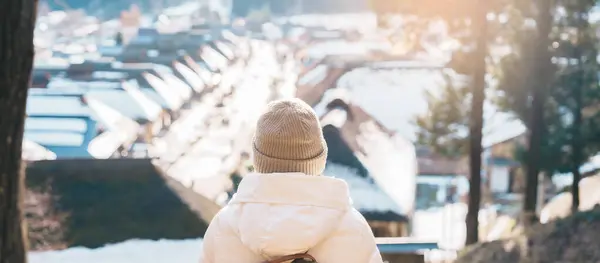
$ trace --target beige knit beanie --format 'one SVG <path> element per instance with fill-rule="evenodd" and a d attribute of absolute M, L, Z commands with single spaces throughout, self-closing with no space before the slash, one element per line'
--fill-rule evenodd
<path fill-rule="evenodd" d="M 298 172 L 310 175 L 321 175 L 325 167 L 327 155 L 327 148 L 318 118 L 311 107 L 300 99 L 288 99 L 271 102 L 267 105 L 267 109 L 258 120 L 253 142 L 253 158 L 255 170 L 260 173 L 273 173 Z"/>

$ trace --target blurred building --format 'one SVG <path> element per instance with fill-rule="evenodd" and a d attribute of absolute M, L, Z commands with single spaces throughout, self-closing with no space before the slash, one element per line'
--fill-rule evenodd
<path fill-rule="evenodd" d="M 262 8 L 268 6 L 270 13 L 277 16 L 287 15 L 308 14 L 337 13 L 356 13 L 368 11 L 368 0 L 232 0 L 232 15 L 235 17 L 245 17 L 253 10 L 257 10 Z"/>
<path fill-rule="evenodd" d="M 416 173 L 416 159 L 414 148 L 410 142 L 399 138 L 362 109 L 348 101 L 338 98 L 329 102 L 325 101 L 326 109 L 321 118 L 324 136 L 329 148 L 328 159 L 328 166 L 324 174 L 344 179 L 348 182 L 355 207 L 365 216 L 376 236 L 381 237 L 389 237 L 408 236 L 410 232 L 410 222 L 414 209 Z"/>

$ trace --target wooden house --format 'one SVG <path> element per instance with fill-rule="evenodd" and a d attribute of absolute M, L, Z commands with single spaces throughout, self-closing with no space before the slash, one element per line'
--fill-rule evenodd
<path fill-rule="evenodd" d="M 417 189 L 417 207 L 420 209 L 426 209 L 434 206 L 438 206 L 450 202 L 466 202 L 468 190 L 468 163 L 466 158 L 450 158 L 437 155 L 432 153 L 428 150 L 422 148 L 417 151 L 418 166 Z"/>
<path fill-rule="evenodd" d="M 519 162 L 516 160 L 515 155 L 520 147 L 524 147 L 526 143 L 526 135 L 523 133 L 518 135 L 509 137 L 502 140 L 496 141 L 485 146 L 483 155 L 484 175 L 486 179 L 486 185 L 492 194 L 500 194 L 523 193 L 525 184 L 524 172 Z"/>

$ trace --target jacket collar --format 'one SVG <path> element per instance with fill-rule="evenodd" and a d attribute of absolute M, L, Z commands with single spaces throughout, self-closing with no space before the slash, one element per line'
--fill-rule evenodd
<path fill-rule="evenodd" d="M 351 202 L 348 187 L 345 181 L 331 177 L 306 175 L 301 173 L 283 173 L 261 174 L 254 173 L 245 176 L 240 184 L 236 193 L 230 202 L 231 204 L 242 203 L 261 203 L 306 206 L 315 206 L 329 208 L 339 210 L 346 210 L 351 206 Z"/>

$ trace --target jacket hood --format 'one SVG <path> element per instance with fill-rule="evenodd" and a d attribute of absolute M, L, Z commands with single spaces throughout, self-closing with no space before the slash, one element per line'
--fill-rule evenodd
<path fill-rule="evenodd" d="M 245 246 L 259 255 L 269 258 L 284 255 L 305 252 L 319 243 L 336 230 L 343 216 L 352 206 L 347 184 L 342 180 L 324 176 L 312 176 L 299 173 L 275 173 L 273 174 L 249 174 L 244 177 L 230 203 L 242 205 L 236 227 L 242 242 Z"/>

